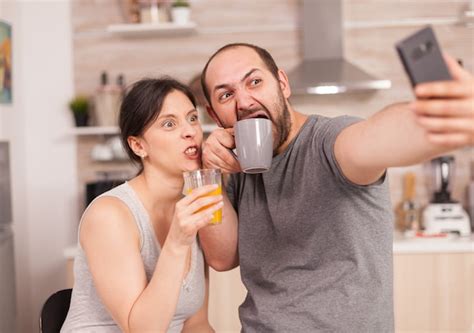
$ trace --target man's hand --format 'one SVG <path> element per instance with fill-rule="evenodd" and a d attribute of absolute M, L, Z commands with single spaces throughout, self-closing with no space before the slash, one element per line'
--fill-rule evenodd
<path fill-rule="evenodd" d="M 214 168 L 221 169 L 222 172 L 227 174 L 240 172 L 241 170 L 240 166 L 231 150 L 235 148 L 234 132 L 233 128 L 226 129 L 218 128 L 211 133 L 203 145 L 202 152 L 203 168 Z"/>
<path fill-rule="evenodd" d="M 452 81 L 433 82 L 416 85 L 415 92 L 417 99 L 410 106 L 415 112 L 418 124 L 426 130 L 428 141 L 434 144 L 450 148 L 458 148 L 469 145 L 474 145 L 474 77 L 460 66 L 451 56 L 444 55 L 447 64 L 453 79 Z"/>

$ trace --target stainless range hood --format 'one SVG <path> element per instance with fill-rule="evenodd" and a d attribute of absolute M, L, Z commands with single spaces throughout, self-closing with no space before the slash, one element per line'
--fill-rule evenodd
<path fill-rule="evenodd" d="M 288 74 L 293 94 L 334 94 L 348 92 L 391 88 L 391 80 L 384 80 L 375 78 L 348 61 L 344 59 L 343 48 L 342 0 L 303 0 L 302 13 L 301 12 L 303 35 L 303 61 Z"/>

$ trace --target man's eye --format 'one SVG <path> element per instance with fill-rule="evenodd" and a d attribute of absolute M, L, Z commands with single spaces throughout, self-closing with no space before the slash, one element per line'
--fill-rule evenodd
<path fill-rule="evenodd" d="M 219 100 L 223 101 L 224 100 L 228 99 L 232 94 L 230 92 L 226 92 L 222 94 L 219 98 Z"/>
<path fill-rule="evenodd" d="M 254 86 L 259 84 L 262 80 L 260 79 L 254 79 L 252 80 L 251 81 L 251 85 Z"/>

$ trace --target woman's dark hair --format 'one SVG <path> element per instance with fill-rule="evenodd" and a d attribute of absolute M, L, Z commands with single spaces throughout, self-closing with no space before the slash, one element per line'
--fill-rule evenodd
<path fill-rule="evenodd" d="M 124 98 L 121 105 L 119 117 L 119 124 L 122 143 L 128 155 L 133 162 L 139 164 L 140 168 L 139 173 L 143 172 L 143 165 L 140 157 L 135 154 L 129 146 L 127 140 L 129 136 L 142 136 L 148 128 L 157 118 L 161 112 L 164 101 L 168 94 L 174 91 L 179 91 L 185 94 L 196 108 L 196 102 L 194 96 L 187 86 L 169 77 L 163 77 L 156 79 L 143 79 L 133 84 L 131 88 Z"/>

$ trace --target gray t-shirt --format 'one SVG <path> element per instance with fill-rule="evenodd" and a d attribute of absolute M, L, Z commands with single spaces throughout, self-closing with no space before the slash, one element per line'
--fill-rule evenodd
<path fill-rule="evenodd" d="M 253 175 L 245 174 L 235 174 L 230 178 L 227 191 L 239 217 L 239 251 L 242 280 L 248 291 L 247 297 L 238 310 L 244 332 L 393 332 L 392 231 L 392 216 L 387 181 L 385 177 L 370 186 L 355 185 L 345 178 L 336 162 L 333 149 L 336 137 L 342 129 L 359 120 L 352 117 L 327 118 L 318 116 L 310 116 L 296 137 L 284 152 L 273 158 L 271 169 L 266 173 Z"/>

